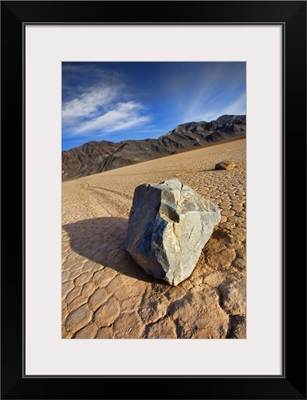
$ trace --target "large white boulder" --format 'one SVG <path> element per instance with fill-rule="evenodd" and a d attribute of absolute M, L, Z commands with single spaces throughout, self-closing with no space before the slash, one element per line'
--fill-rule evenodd
<path fill-rule="evenodd" d="M 143 183 L 135 189 L 132 207 L 130 213 L 126 246 L 127 250 L 133 258 L 146 272 L 175 286 L 190 276 L 196 265 L 202 249 L 210 237 L 216 225 L 220 222 L 221 217 L 219 207 L 176 179 L 171 179 L 158 184 Z"/>

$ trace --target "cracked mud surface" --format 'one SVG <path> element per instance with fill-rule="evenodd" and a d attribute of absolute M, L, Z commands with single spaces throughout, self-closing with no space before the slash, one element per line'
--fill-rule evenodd
<path fill-rule="evenodd" d="M 62 338 L 246 338 L 246 183 L 245 152 L 246 140 L 241 140 L 195 150 L 62 183 Z M 175 177 L 218 205 L 221 209 L 222 219 L 212 236 L 205 246 L 195 269 L 189 278 L 175 287 L 171 286 L 148 275 L 133 260 L 124 248 L 127 231 L 128 219 L 135 187 L 144 182 L 156 183 Z M 215 164 L 229 158 L 239 166 L 233 170 L 225 171 L 214 171 Z"/>

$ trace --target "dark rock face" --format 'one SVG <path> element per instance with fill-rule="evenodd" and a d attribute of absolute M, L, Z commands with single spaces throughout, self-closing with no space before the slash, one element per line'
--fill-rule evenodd
<path fill-rule="evenodd" d="M 246 137 L 246 116 L 223 115 L 214 121 L 208 122 L 192 122 L 179 125 L 173 130 L 162 136 L 157 139 L 130 140 L 114 143 L 105 141 L 97 142 L 90 142 L 67 151 L 62 151 L 62 176 L 63 180 L 67 180 L 89 175 L 153 159 L 212 144 Z"/>
<path fill-rule="evenodd" d="M 126 246 L 127 250 L 133 258 L 146 272 L 175 286 L 190 276 L 194 269 L 199 258 L 202 249 L 210 237 L 215 226 L 219 223 L 221 218 L 220 211 L 217 205 L 206 199 L 187 186 L 182 184 L 178 179 L 171 179 L 159 184 L 142 184 L 135 189 L 132 208 L 130 213 Z"/>
<path fill-rule="evenodd" d="M 62 179 L 65 180 L 85 176 L 103 171 L 102 166 L 105 160 L 116 151 L 120 146 L 120 144 L 106 141 L 101 141 L 99 142 L 88 142 L 83 145 L 67 151 L 62 151 Z"/>

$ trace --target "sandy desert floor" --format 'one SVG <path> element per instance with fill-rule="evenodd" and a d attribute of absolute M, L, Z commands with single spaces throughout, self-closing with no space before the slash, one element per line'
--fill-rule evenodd
<path fill-rule="evenodd" d="M 63 183 L 62 188 L 62 338 L 246 338 L 246 139 L 236 141 L 187 152 L 86 177 Z M 129 214 L 135 187 L 144 182 L 157 183 L 176 176 L 182 182 L 219 205 L 222 215 L 222 220 L 203 250 L 197 265 L 189 279 L 174 287 L 147 275 L 131 258 L 124 248 Z M 226 159 L 234 161 L 239 167 L 230 171 L 214 171 L 215 164 Z"/>

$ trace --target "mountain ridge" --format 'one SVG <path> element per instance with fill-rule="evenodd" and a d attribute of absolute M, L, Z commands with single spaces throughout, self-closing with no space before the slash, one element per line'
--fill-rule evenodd
<path fill-rule="evenodd" d="M 223 115 L 218 118 L 210 122 L 203 121 L 183 123 L 179 125 L 174 129 L 156 139 L 125 140 L 120 142 L 100 141 L 91 141 L 77 147 L 67 150 L 62 151 L 62 180 L 65 181 L 141 162 L 193 149 L 197 147 L 204 147 L 212 144 L 246 137 L 246 115 Z"/>

